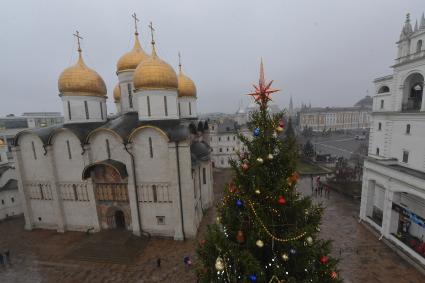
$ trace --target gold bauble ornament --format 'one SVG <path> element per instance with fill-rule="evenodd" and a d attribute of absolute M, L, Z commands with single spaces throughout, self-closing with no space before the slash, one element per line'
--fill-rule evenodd
<path fill-rule="evenodd" d="M 310 245 L 314 244 L 313 243 L 313 238 L 310 236 L 306 238 L 306 242 Z"/>
<path fill-rule="evenodd" d="M 218 256 L 215 263 L 215 267 L 218 271 L 222 271 L 224 268 L 224 263 L 223 259 L 219 256 L 219 258 Z"/>
<path fill-rule="evenodd" d="M 287 253 L 283 253 L 282 256 L 281 256 L 284 261 L 288 261 L 289 259 L 289 257 Z"/>
<path fill-rule="evenodd" d="M 264 162 L 262 158 L 260 156 L 258 159 L 257 157 L 257 162 L 262 163 Z"/>
<path fill-rule="evenodd" d="M 217 216 L 216 219 L 216 223 L 219 224 L 220 224 L 221 219 L 220 216 Z"/>
<path fill-rule="evenodd" d="M 261 192 L 259 189 L 256 189 L 255 192 L 258 196 Z"/>
<path fill-rule="evenodd" d="M 260 248 L 262 248 L 264 246 L 264 242 L 263 241 L 259 239 L 259 240 L 256 241 L 256 245 Z"/>
<path fill-rule="evenodd" d="M 272 160 L 274 158 L 273 154 L 269 153 L 271 154 L 268 154 L 267 158 L 270 160 Z"/>
<path fill-rule="evenodd" d="M 278 132 L 282 132 L 283 130 L 283 128 L 279 126 L 276 128 L 277 133 Z"/>

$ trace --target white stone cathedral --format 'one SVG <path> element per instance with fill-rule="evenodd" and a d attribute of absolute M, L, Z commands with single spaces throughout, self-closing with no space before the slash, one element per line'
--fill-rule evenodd
<path fill-rule="evenodd" d="M 142 50 L 136 29 L 134 48 L 118 59 L 116 71 L 118 82 L 113 94 L 118 114 L 114 119 L 107 119 L 107 92 L 104 80 L 84 63 L 81 48 L 78 48 L 79 56 L 77 63 L 63 71 L 58 79 L 59 96 L 62 101 L 65 120 L 64 124 L 46 128 L 24 131 L 16 135 L 13 151 L 25 218 L 25 228 L 30 230 L 35 228 L 54 229 L 58 231 L 98 231 L 106 229 L 127 229 L 137 235 L 146 234 L 173 237 L 178 240 L 195 236 L 204 211 L 213 204 L 213 181 L 207 122 L 198 121 L 196 104 L 197 98 L 196 88 L 192 80 L 180 71 L 178 75 L 172 67 L 157 55 L 153 38 L 151 56 Z"/>

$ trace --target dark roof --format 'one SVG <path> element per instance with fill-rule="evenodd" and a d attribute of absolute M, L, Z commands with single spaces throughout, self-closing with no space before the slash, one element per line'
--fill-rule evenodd
<path fill-rule="evenodd" d="M 7 170 L 11 168 L 10 166 L 6 164 L 7 165 L 0 166 L 0 178 L 3 174 L 3 173 L 7 171 Z"/>
<path fill-rule="evenodd" d="M 373 98 L 371 96 L 367 96 L 363 98 L 357 102 L 354 106 L 357 107 L 368 108 L 372 108 L 373 102 Z"/>
<path fill-rule="evenodd" d="M 110 159 L 109 159 L 102 161 L 93 163 L 85 167 L 82 174 L 82 178 L 83 180 L 89 178 L 90 178 L 90 174 L 92 170 L 95 166 L 102 165 L 111 167 L 115 169 L 120 175 L 122 179 L 128 177 L 128 173 L 125 164 L 119 161 L 114 160 Z"/>
<path fill-rule="evenodd" d="M 125 143 L 129 142 L 131 134 L 137 128 L 145 126 L 152 126 L 161 129 L 168 137 L 170 141 L 180 141 L 189 137 L 189 131 L 178 119 L 172 120 L 139 121 L 137 112 L 131 112 L 119 116 L 106 122 L 63 124 L 32 130 L 25 130 L 18 133 L 15 137 L 14 144 L 17 144 L 20 136 L 24 133 L 33 133 L 39 136 L 45 146 L 46 145 L 50 144 L 52 138 L 56 132 L 66 129 L 71 131 L 78 137 L 82 144 L 86 143 L 91 133 L 95 131 L 104 129 L 112 131 L 121 137 Z"/>
<path fill-rule="evenodd" d="M 209 145 L 204 142 L 195 142 L 190 145 L 191 154 L 193 154 L 198 160 L 202 161 L 206 161 L 210 159 L 210 149 Z"/>
<path fill-rule="evenodd" d="M 17 180 L 13 179 L 9 179 L 7 183 L 2 187 L 0 187 L 0 191 L 15 190 L 17 190 L 18 189 Z"/>

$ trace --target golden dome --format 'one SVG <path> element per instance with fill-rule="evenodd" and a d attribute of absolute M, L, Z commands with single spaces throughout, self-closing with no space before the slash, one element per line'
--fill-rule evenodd
<path fill-rule="evenodd" d="M 155 50 L 154 44 L 153 43 L 152 53 L 149 57 L 141 62 L 136 69 L 134 75 L 133 80 L 134 86 L 136 90 L 145 89 L 178 89 L 178 81 L 176 73 L 172 67 L 167 63 L 158 57 Z"/>
<path fill-rule="evenodd" d="M 194 83 L 188 76 L 184 75 L 180 68 L 180 72 L 178 78 L 178 96 L 181 97 L 196 97 L 197 91 L 196 92 L 196 87 Z"/>
<path fill-rule="evenodd" d="M 114 102 L 119 102 L 121 98 L 121 93 L 120 86 L 118 83 L 114 88 L 113 92 Z"/>
<path fill-rule="evenodd" d="M 133 49 L 129 52 L 126 53 L 118 60 L 117 65 L 117 73 L 128 70 L 135 70 L 141 61 L 147 58 L 148 58 L 148 56 L 142 48 L 139 41 L 138 37 L 138 33 L 135 33 L 135 41 Z"/>
<path fill-rule="evenodd" d="M 4 146 L 5 144 L 3 140 L 1 138 L 0 140 L 0 147 Z"/>
<path fill-rule="evenodd" d="M 80 50 L 79 52 L 79 57 L 78 61 L 75 65 L 68 68 L 63 71 L 60 76 L 58 81 L 58 85 L 59 91 L 62 95 L 77 96 L 84 96 L 88 95 L 93 96 L 106 96 L 107 91 L 106 86 L 103 80 L 99 74 L 85 65 Z"/>

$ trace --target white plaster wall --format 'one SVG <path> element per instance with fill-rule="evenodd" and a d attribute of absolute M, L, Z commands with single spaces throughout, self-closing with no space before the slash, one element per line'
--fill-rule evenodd
<path fill-rule="evenodd" d="M 106 121 L 107 117 L 106 97 L 86 96 L 61 96 L 63 106 L 64 120 L 66 124 L 73 123 L 101 122 Z M 89 115 L 89 119 L 86 118 L 85 106 L 84 101 L 87 101 Z M 70 120 L 68 109 L 68 101 L 70 102 L 71 114 L 71 118 Z M 102 119 L 102 114 L 100 105 L 102 105 L 103 117 Z"/>
<path fill-rule="evenodd" d="M 168 140 L 162 133 L 155 129 L 151 128 L 145 128 L 138 131 L 134 136 L 132 141 L 134 154 L 135 154 L 136 172 L 139 182 L 169 182 L 169 163 Z M 149 138 L 152 140 L 153 158 L 150 157 Z"/>
<path fill-rule="evenodd" d="M 80 141 L 71 131 L 65 130 L 56 133 L 52 140 L 53 151 L 55 160 L 55 166 L 57 170 L 57 182 L 82 182 L 82 172 L 84 168 L 87 164 L 84 163 L 82 152 L 83 150 L 80 144 Z M 69 159 L 67 144 L 67 140 L 69 142 L 71 153 L 71 159 Z"/>
<path fill-rule="evenodd" d="M 32 214 L 33 219 L 32 220 L 33 226 L 36 228 L 41 228 L 56 229 L 57 225 L 56 216 L 54 207 L 53 200 L 41 200 L 31 199 L 30 203 Z"/>
<path fill-rule="evenodd" d="M 22 207 L 19 195 L 18 189 L 13 190 L 1 191 L 0 192 L 0 220 L 5 219 L 7 215 L 9 217 L 21 214 L 23 213 Z M 2 201 L 4 201 L 4 204 L 2 204 Z M 13 202 L 12 200 L 13 197 Z"/>
<path fill-rule="evenodd" d="M 43 145 L 39 137 L 33 134 L 24 134 L 19 138 L 19 143 L 21 150 L 23 163 L 22 165 L 24 173 L 24 182 L 39 181 L 43 181 L 48 179 L 51 175 L 48 164 L 48 159 L 44 152 Z M 34 142 L 34 146 L 37 158 L 38 159 L 34 159 L 33 151 L 31 142 Z"/>
<path fill-rule="evenodd" d="M 52 140 L 53 146 L 53 153 L 55 160 L 57 183 L 73 183 L 77 184 L 83 182 L 82 177 L 82 172 L 86 164 L 82 154 L 82 150 L 79 139 L 71 132 L 65 130 L 57 133 Z M 94 210 L 90 201 L 63 200 L 62 202 L 66 228 L 70 230 L 86 230 L 87 228 L 96 226 L 97 220 L 97 214 L 93 214 Z M 67 141 L 69 141 L 71 152 L 71 159 L 69 159 L 67 145 Z M 59 185 L 59 194 L 61 189 Z"/>
<path fill-rule="evenodd" d="M 131 112 L 133 111 L 137 111 L 137 95 L 135 95 L 134 90 L 133 80 L 134 70 L 129 70 L 118 73 L 118 77 L 121 93 L 120 108 L 123 114 L 124 113 Z M 132 85 L 131 86 L 130 89 L 132 96 L 132 106 L 134 107 L 130 107 L 129 96 L 128 88 L 128 84 Z"/>
<path fill-rule="evenodd" d="M 197 116 L 197 105 L 196 101 L 197 101 L 196 97 L 179 97 L 178 100 L 179 105 L 180 109 L 180 117 L 183 118 L 196 118 Z M 190 102 L 190 107 L 189 105 Z"/>
<path fill-rule="evenodd" d="M 140 90 L 136 92 L 137 100 L 137 109 L 139 116 L 139 120 L 154 120 L 173 119 L 177 119 L 179 118 L 177 106 L 177 90 Z M 165 115 L 164 96 L 167 97 L 167 115 Z M 148 110 L 147 97 L 149 97 L 150 105 L 150 117 Z"/>

